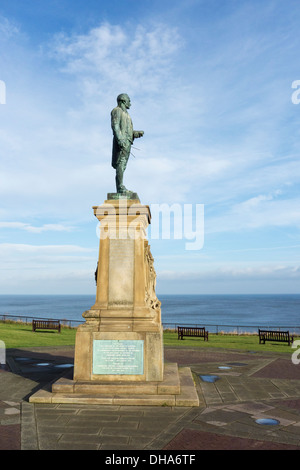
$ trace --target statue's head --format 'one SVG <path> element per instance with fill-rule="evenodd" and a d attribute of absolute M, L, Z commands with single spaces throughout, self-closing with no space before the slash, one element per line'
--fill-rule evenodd
<path fill-rule="evenodd" d="M 117 100 L 118 105 L 122 105 L 122 104 L 128 109 L 129 109 L 131 104 L 130 99 L 128 95 L 124 93 L 118 95 Z"/>

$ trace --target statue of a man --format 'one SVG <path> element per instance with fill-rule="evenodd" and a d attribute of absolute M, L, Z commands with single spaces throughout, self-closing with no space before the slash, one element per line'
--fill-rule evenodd
<path fill-rule="evenodd" d="M 113 133 L 112 167 L 116 170 L 116 185 L 117 193 L 125 193 L 128 191 L 123 184 L 123 177 L 130 154 L 131 146 L 136 138 L 142 137 L 144 133 L 143 131 L 137 131 L 133 130 L 133 124 L 127 110 L 131 107 L 130 97 L 126 94 L 120 94 L 117 98 L 118 106 L 113 109 L 111 113 L 111 125 Z"/>

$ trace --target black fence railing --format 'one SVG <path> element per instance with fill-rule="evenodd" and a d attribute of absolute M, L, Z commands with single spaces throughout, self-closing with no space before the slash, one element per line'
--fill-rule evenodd
<path fill-rule="evenodd" d="M 78 320 L 68 319 L 62 319 L 51 317 L 45 317 L 25 315 L 25 316 L 21 315 L 5 314 L 1 314 L 0 317 L 0 321 L 10 321 L 24 323 L 32 323 L 33 318 L 34 319 L 45 320 L 59 320 L 62 326 L 65 326 L 71 328 L 76 327 L 80 324 L 84 323 L 84 318 L 82 321 Z"/>
<path fill-rule="evenodd" d="M 246 334 L 258 334 L 258 329 L 264 329 L 276 331 L 290 331 L 290 333 L 300 337 L 300 326 L 282 326 L 266 324 L 250 325 L 223 324 L 212 324 L 205 322 L 201 323 L 195 323 L 191 324 L 185 323 L 163 323 L 164 329 L 177 330 L 177 326 L 192 327 L 204 327 L 212 334 L 235 334 L 239 335 Z"/>
<path fill-rule="evenodd" d="M 248 325 L 224 324 L 211 324 L 207 322 L 203 322 L 194 324 L 188 323 L 178 323 L 162 322 L 164 329 L 175 330 L 177 331 L 177 326 L 194 327 L 204 327 L 212 334 L 235 334 L 239 335 L 246 334 L 258 334 L 258 329 L 262 329 L 283 331 L 287 331 L 296 336 L 300 336 L 300 326 L 282 326 L 266 324 Z M 85 322 L 85 320 L 61 319 L 50 317 L 45 317 L 25 315 L 15 315 L 7 313 L 0 315 L 0 321 L 12 321 L 26 323 L 31 323 L 33 319 L 50 320 L 59 320 L 63 326 L 74 328 Z"/>

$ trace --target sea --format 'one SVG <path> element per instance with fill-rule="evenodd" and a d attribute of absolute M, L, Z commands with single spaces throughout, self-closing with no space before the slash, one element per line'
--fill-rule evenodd
<path fill-rule="evenodd" d="M 190 325 L 204 326 L 211 332 L 257 332 L 257 328 L 265 328 L 288 329 L 300 335 L 300 294 L 290 294 L 260 295 L 158 295 L 161 305 L 161 315 L 164 328 L 175 328 L 179 325 Z M 0 295 L 0 317 L 31 322 L 32 318 L 60 319 L 71 326 L 77 326 L 84 320 L 81 314 L 95 304 L 95 295 Z"/>

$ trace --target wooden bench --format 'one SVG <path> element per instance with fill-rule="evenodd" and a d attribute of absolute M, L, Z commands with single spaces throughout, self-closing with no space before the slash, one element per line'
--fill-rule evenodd
<path fill-rule="evenodd" d="M 59 334 L 61 332 L 61 328 L 60 321 L 58 320 L 37 320 L 33 319 L 32 322 L 32 331 L 36 331 L 38 329 L 51 329 L 58 330 Z"/>
<path fill-rule="evenodd" d="M 294 340 L 293 336 L 290 336 L 289 331 L 278 331 L 262 330 L 258 329 L 259 337 L 259 344 L 263 343 L 264 345 L 266 341 L 283 342 L 287 342 L 289 346 L 293 341 Z"/>
<path fill-rule="evenodd" d="M 205 342 L 206 339 L 208 342 L 208 331 L 205 330 L 205 327 L 183 327 L 177 326 L 178 332 L 178 339 L 182 340 L 184 336 L 189 337 L 203 337 Z"/>

